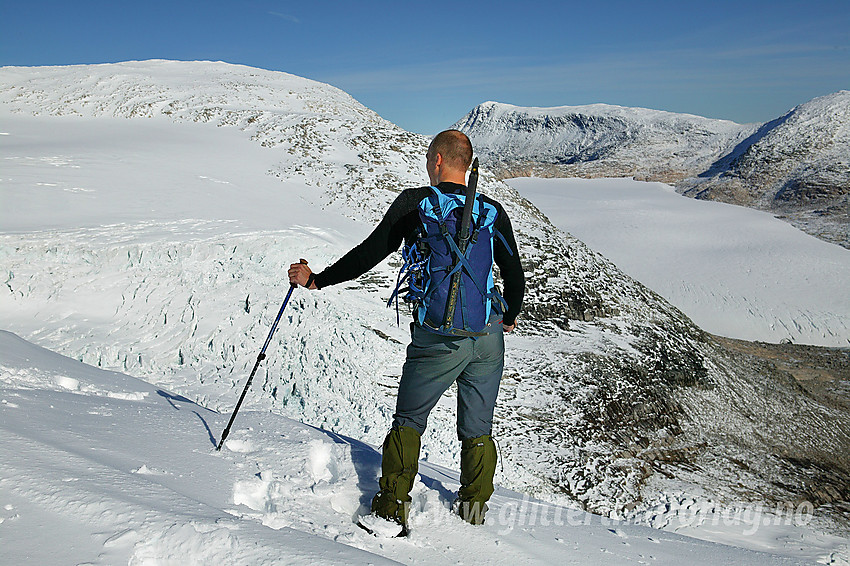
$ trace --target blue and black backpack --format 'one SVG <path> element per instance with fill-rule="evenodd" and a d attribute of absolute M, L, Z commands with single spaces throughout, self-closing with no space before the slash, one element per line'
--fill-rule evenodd
<path fill-rule="evenodd" d="M 394 292 L 387 303 L 389 307 L 395 298 L 398 312 L 398 297 L 411 304 L 417 322 L 432 331 L 449 336 L 483 336 L 490 332 L 491 316 L 503 314 L 507 306 L 503 298 L 495 288 L 493 276 L 494 238 L 500 237 L 511 254 L 510 248 L 495 227 L 498 212 L 495 206 L 485 202 L 482 196 L 476 193 L 478 162 L 477 157 L 473 163 L 466 194 L 444 193 L 432 185 L 430 194 L 419 202 L 418 209 L 421 226 L 420 233 L 402 249 L 403 263 Z"/>

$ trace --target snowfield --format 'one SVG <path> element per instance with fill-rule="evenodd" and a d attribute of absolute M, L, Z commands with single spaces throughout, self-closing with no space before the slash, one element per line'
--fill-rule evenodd
<path fill-rule="evenodd" d="M 508 183 L 540 208 L 555 225 L 570 233 L 616 263 L 624 271 L 663 296 L 705 330 L 721 336 L 776 343 L 786 340 L 797 343 L 837 347 L 850 347 L 850 251 L 810 236 L 765 212 L 717 202 L 683 199 L 669 185 L 624 179 L 543 179 L 519 178 Z"/>
<path fill-rule="evenodd" d="M 221 453 L 215 451 L 216 439 L 229 418 L 154 385 L 119 373 L 100 370 L 33 345 L 8 332 L 0 331 L 0 520 L 4 564 L 218 564 L 241 565 L 292 564 L 455 564 L 459 563 L 620 564 L 803 564 L 815 554 L 792 559 L 703 541 L 551 505 L 500 488 L 493 498 L 486 525 L 476 529 L 451 514 L 449 507 L 458 486 L 457 472 L 423 462 L 414 490 L 410 538 L 402 540 L 380 540 L 360 530 L 353 521 L 366 510 L 380 471 L 380 452 L 373 446 L 264 411 L 242 411 Z M 734 531 L 720 522 L 720 531 Z"/>

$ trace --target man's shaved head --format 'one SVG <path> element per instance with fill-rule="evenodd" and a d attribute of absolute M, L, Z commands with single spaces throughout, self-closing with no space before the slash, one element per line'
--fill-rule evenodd
<path fill-rule="evenodd" d="M 472 145 L 468 137 L 463 133 L 457 130 L 447 130 L 438 134 L 432 141 L 428 150 L 428 156 L 434 157 L 438 154 L 442 155 L 443 160 L 447 166 L 465 172 L 471 164 L 473 156 L 473 150 Z"/>

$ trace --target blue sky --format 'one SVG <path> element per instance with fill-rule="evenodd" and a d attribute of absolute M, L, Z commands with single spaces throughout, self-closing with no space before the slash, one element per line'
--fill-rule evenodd
<path fill-rule="evenodd" d="M 409 130 L 431 135 L 451 125 L 477 104 L 490 99 L 523 106 L 577 105 L 599 102 L 683 112 L 743 122 L 764 122 L 811 98 L 850 87 L 850 1 L 649 1 L 545 2 L 541 1 L 439 2 L 290 2 L 273 0 L 162 2 L 0 0 L 0 65 L 52 65 L 111 62 L 136 59 L 220 60 L 283 71 L 336 85 L 388 119 Z"/>

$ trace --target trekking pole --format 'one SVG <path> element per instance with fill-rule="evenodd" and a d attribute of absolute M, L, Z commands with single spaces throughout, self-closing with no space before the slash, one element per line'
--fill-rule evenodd
<path fill-rule="evenodd" d="M 215 450 L 219 452 L 229 434 L 231 427 L 249 389 L 255 374 L 262 360 L 266 357 L 265 352 L 275 332 L 283 313 L 292 294 L 298 284 L 292 282 L 290 288 L 282 304 L 278 314 L 273 324 L 263 347 L 257 358 L 256 362 L 227 425 Z M 302 259 L 300 262 L 306 265 L 307 261 Z"/>

